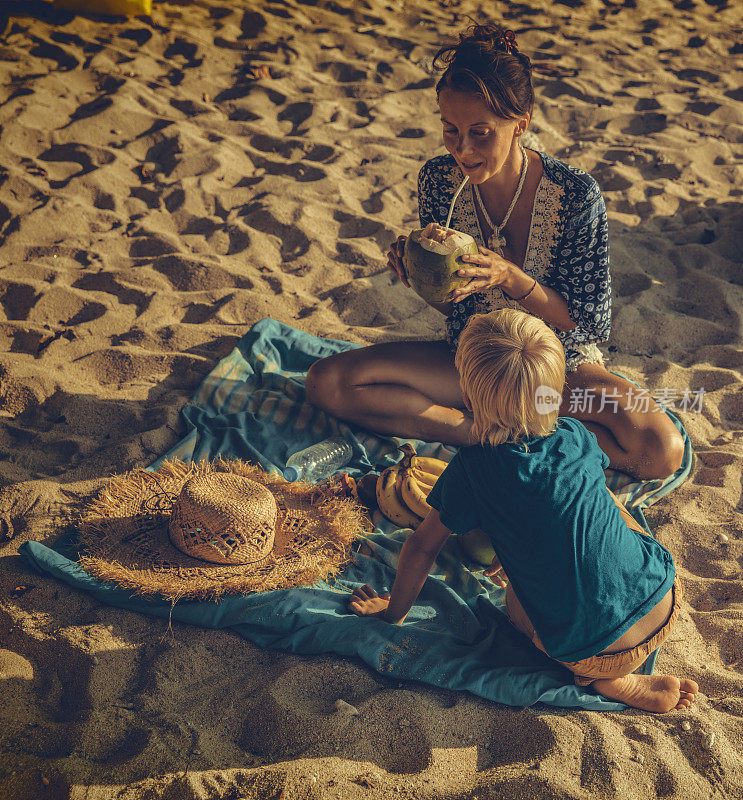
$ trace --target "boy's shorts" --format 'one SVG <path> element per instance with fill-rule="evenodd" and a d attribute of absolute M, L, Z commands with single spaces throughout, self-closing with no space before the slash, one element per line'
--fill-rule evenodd
<path fill-rule="evenodd" d="M 672 611 L 666 623 L 651 637 L 634 648 L 603 655 L 598 655 L 574 662 L 559 662 L 574 673 L 574 681 L 577 685 L 586 686 L 598 679 L 618 678 L 630 674 L 640 667 L 647 659 L 668 637 L 677 620 L 683 596 L 683 592 L 677 575 L 672 586 Z M 536 632 L 525 616 L 518 615 L 518 620 L 513 618 L 511 611 L 507 606 L 509 617 L 516 628 L 529 637 L 537 648 L 546 652 Z"/>

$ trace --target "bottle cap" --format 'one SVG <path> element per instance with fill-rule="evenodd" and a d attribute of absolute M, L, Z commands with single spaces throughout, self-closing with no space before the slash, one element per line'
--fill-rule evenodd
<path fill-rule="evenodd" d="M 284 470 L 283 475 L 285 479 L 290 482 L 298 481 L 299 476 L 299 472 L 295 466 L 287 466 Z"/>

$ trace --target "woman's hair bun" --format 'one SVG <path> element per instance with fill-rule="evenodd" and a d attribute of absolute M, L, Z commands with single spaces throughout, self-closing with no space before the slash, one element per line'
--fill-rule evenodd
<path fill-rule="evenodd" d="M 514 30 L 503 28 L 499 28 L 493 38 L 494 40 L 494 45 L 499 49 L 501 49 L 510 54 L 515 54 L 519 52 L 516 40 L 516 36 Z"/>
<path fill-rule="evenodd" d="M 459 34 L 459 43 L 442 47 L 434 57 L 434 66 L 446 65 L 443 74 L 436 86 L 437 95 L 446 87 L 459 91 L 472 92 L 481 95 L 485 103 L 497 116 L 507 119 L 516 119 L 533 111 L 534 94 L 531 76 L 532 66 L 529 58 L 518 50 L 515 32 L 494 22 L 489 21 L 482 24 L 474 23 Z"/>
<path fill-rule="evenodd" d="M 460 35 L 460 41 L 467 39 L 490 44 L 494 50 L 501 51 L 508 54 L 515 54 L 519 53 L 515 32 L 509 29 L 492 22 L 489 22 L 481 25 L 477 24 L 472 26 L 465 32 Z"/>

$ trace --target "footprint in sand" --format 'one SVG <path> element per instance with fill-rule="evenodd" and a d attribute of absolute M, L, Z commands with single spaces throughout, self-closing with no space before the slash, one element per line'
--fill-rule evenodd
<path fill-rule="evenodd" d="M 248 231 L 236 224 L 226 225 L 224 229 L 228 239 L 228 244 L 226 249 L 223 254 L 226 255 L 234 255 L 242 252 L 246 250 L 250 247 L 251 241 L 250 235 Z"/>
<path fill-rule="evenodd" d="M 129 728 L 126 721 L 113 721 L 107 726 L 105 738 L 101 738 L 97 735 L 89 737 L 83 737 L 77 747 L 78 754 L 100 764 L 111 765 L 119 765 L 137 757 L 145 751 L 153 738 L 153 731 L 137 727 Z"/>
<path fill-rule="evenodd" d="M 666 114 L 648 111 L 634 116 L 623 115 L 619 115 L 614 119 L 615 127 L 618 125 L 622 133 L 634 135 L 643 136 L 662 132 L 667 128 L 668 122 Z"/>
<path fill-rule="evenodd" d="M 108 96 L 102 96 L 81 105 L 71 114 L 68 124 L 63 127 L 67 127 L 78 121 L 92 117 L 105 111 L 112 106 L 113 102 L 112 98 Z"/>
<path fill-rule="evenodd" d="M 339 155 L 334 147 L 327 145 L 317 144 L 312 146 L 306 153 L 305 158 L 310 161 L 326 163 L 333 163 L 338 159 Z"/>
<path fill-rule="evenodd" d="M 629 188 L 637 182 L 623 175 L 615 168 L 609 165 L 600 164 L 594 169 L 593 174 L 602 190 L 607 192 L 612 191 L 622 191 Z"/>
<path fill-rule="evenodd" d="M 267 234 L 278 237 L 280 244 L 280 253 L 283 262 L 291 262 L 304 255 L 308 252 L 310 245 L 310 240 L 299 227 L 286 225 L 278 221 L 270 211 L 259 207 L 255 209 L 249 208 L 238 213 L 250 227 Z"/>
<path fill-rule="evenodd" d="M 697 484 L 715 487 L 724 487 L 730 479 L 735 480 L 735 470 L 726 469 L 736 464 L 740 459 L 733 454 L 717 450 L 697 452 L 700 463 L 699 469 L 695 473 L 693 482 Z M 717 576 L 715 571 L 710 577 Z M 739 467 L 736 473 L 740 474 Z"/>
<path fill-rule="evenodd" d="M 129 250 L 129 255 L 133 258 L 144 258 L 148 259 L 177 252 L 180 248 L 174 243 L 168 242 L 162 235 L 156 234 L 143 234 L 133 238 Z"/>
<path fill-rule="evenodd" d="M 740 377 L 735 371 L 724 369 L 711 370 L 705 369 L 696 369 L 691 372 L 689 383 L 695 387 L 703 387 L 706 392 L 712 392 L 730 386 L 740 386 Z"/>
<path fill-rule="evenodd" d="M 635 105 L 635 111 L 641 112 L 652 111 L 656 111 L 661 108 L 661 104 L 654 98 L 640 98 Z"/>
<path fill-rule="evenodd" d="M 241 288 L 248 289 L 253 288 L 253 282 L 243 275 L 235 275 L 217 264 L 179 254 L 159 257 L 153 261 L 152 266 L 157 272 L 166 277 L 174 289 L 184 292 L 203 291 L 211 291 L 220 289 Z"/>
<path fill-rule="evenodd" d="M 266 18 L 260 13 L 256 11 L 245 11 L 242 15 L 239 25 L 241 32 L 239 38 L 241 40 L 254 38 L 264 31 L 267 23 Z M 210 15 L 215 19 L 221 19 L 233 13 L 233 9 L 228 7 L 221 8 L 217 7 L 215 8 L 210 8 Z"/>
<path fill-rule="evenodd" d="M 366 70 L 358 69 L 355 65 L 343 62 L 339 60 L 337 61 L 323 62 L 318 65 L 319 70 L 326 72 L 333 78 L 341 83 L 351 83 L 366 82 L 368 76 Z"/>
<path fill-rule="evenodd" d="M 58 189 L 66 187 L 72 179 L 92 172 L 98 168 L 113 163 L 115 155 L 104 149 L 82 144 L 73 143 L 67 144 L 55 145 L 40 154 L 37 158 L 48 163 L 63 164 L 78 164 L 81 169 L 70 173 L 69 169 L 63 171 L 58 169 L 56 170 L 58 177 L 53 177 L 53 173 L 50 169 L 49 184 L 51 188 Z"/>
<path fill-rule="evenodd" d="M 277 276 L 265 275 L 261 275 L 262 279 L 266 282 L 271 290 L 275 295 L 279 295 L 283 294 L 284 290 L 283 282 L 281 278 Z"/>
<path fill-rule="evenodd" d="M 359 266 L 367 266 L 371 259 L 362 252 L 360 248 L 351 243 L 339 241 L 336 244 L 336 253 L 339 260 L 344 263 Z"/>
<path fill-rule="evenodd" d="M 181 323 L 192 324 L 201 324 L 211 322 L 223 306 L 228 303 L 234 298 L 234 294 L 229 294 L 210 303 L 190 303 L 186 309 L 181 319 Z"/>
<path fill-rule="evenodd" d="M 35 36 L 30 36 L 31 40 L 38 44 L 30 49 L 31 54 L 40 58 L 54 61 L 60 71 L 70 71 L 80 67 L 80 61 L 71 53 L 65 49 Z"/>
<path fill-rule="evenodd" d="M 175 179 L 210 173 L 215 171 L 219 167 L 219 163 L 208 154 L 200 153 L 191 154 L 179 133 L 172 136 L 153 136 L 154 142 L 147 150 L 141 161 L 155 164 L 155 170 L 165 176 Z M 185 150 L 189 155 L 182 156 Z"/>
<path fill-rule="evenodd" d="M 134 42 L 141 47 L 149 41 L 152 37 L 152 31 L 146 28 L 132 28 L 120 32 L 117 36 Z"/>
<path fill-rule="evenodd" d="M 183 58 L 185 62 L 183 66 L 188 67 L 199 67 L 203 62 L 203 58 L 197 58 L 198 48 L 198 44 L 180 37 L 176 37 L 163 53 L 165 59 L 173 60 L 177 58 Z"/>
<path fill-rule="evenodd" d="M 388 234 L 388 238 L 394 238 L 394 236 L 389 237 L 390 231 L 379 221 L 358 216 L 342 211 L 338 210 L 333 213 L 333 218 L 340 223 L 338 234 L 339 238 L 367 238 L 376 237 L 380 233 Z"/>
<path fill-rule="evenodd" d="M 733 426 L 739 426 L 743 421 L 743 394 L 738 390 L 734 393 L 729 394 L 721 399 L 718 407 L 721 419 L 728 425 Z"/>
<path fill-rule="evenodd" d="M 666 797 L 675 796 L 678 790 L 678 781 L 673 772 L 669 767 L 662 763 L 658 763 L 654 783 L 655 790 L 658 797 Z"/>
<path fill-rule="evenodd" d="M 36 659 L 8 649 L 0 650 L 0 686 L 7 681 L 3 689 L 4 702 L 3 715 L 3 737 L 11 738 L 20 753 L 47 758 L 63 758 L 69 756 L 74 747 L 75 739 L 69 735 L 69 725 L 54 719 L 39 706 L 39 700 L 44 697 L 45 679 Z M 29 719 L 29 711 L 35 707 L 35 713 Z M 46 794 L 40 790 L 38 796 Z"/>
<path fill-rule="evenodd" d="M 612 276 L 612 293 L 619 297 L 624 297 L 640 293 L 651 288 L 652 284 L 650 277 L 643 273 L 614 273 Z"/>
<path fill-rule="evenodd" d="M 29 355 L 37 356 L 53 338 L 48 331 L 40 331 L 19 329 L 11 331 L 3 330 L 4 340 L 3 345 L 8 352 L 21 353 Z"/>
<path fill-rule="evenodd" d="M 162 80 L 151 81 L 147 83 L 148 87 L 156 91 L 160 89 L 163 80 L 168 82 L 173 87 L 178 86 L 182 83 L 186 76 L 185 72 L 177 67 L 173 67 L 168 72 L 164 74 Z M 185 65 L 188 66 L 197 66 L 195 65 Z"/>
<path fill-rule="evenodd" d="M 298 163 L 287 164 L 278 162 L 259 156 L 253 156 L 252 159 L 256 167 L 264 169 L 270 174 L 275 175 L 285 175 L 290 177 L 299 182 L 311 182 L 321 180 L 328 175 L 323 169 L 309 165 Z"/>
<path fill-rule="evenodd" d="M 19 221 L 19 217 L 14 217 L 9 208 L 4 203 L 0 203 L 0 245 L 4 241 L 5 237 L 18 228 Z"/>
<path fill-rule="evenodd" d="M 686 315 L 703 319 L 719 324 L 728 321 L 732 322 L 733 313 L 729 304 L 729 290 L 720 282 L 710 280 L 707 273 L 697 272 L 677 281 L 674 288 L 676 296 L 672 301 L 672 309 Z"/>
<path fill-rule="evenodd" d="M 134 305 L 138 317 L 148 308 L 151 301 L 151 295 L 137 288 L 128 285 L 114 273 L 110 272 L 87 273 L 71 285 L 75 288 L 87 291 L 101 292 L 114 297 L 122 305 Z"/>
<path fill-rule="evenodd" d="M 616 765 L 611 762 L 609 754 L 612 749 L 599 725 L 589 721 L 582 725 L 584 736 L 580 751 L 580 784 L 585 789 L 595 794 L 609 793 L 613 794 L 618 791 Z"/>
<path fill-rule="evenodd" d="M 143 201 L 148 209 L 159 209 L 162 201 L 162 196 L 160 192 L 143 186 L 134 186 L 130 188 L 129 196 Z"/>
<path fill-rule="evenodd" d="M 687 81 L 697 83 L 714 83 L 719 82 L 721 76 L 706 70 L 691 68 L 687 68 L 673 72 L 682 81 Z"/>
<path fill-rule="evenodd" d="M 733 744 L 722 745 L 718 744 L 717 748 L 706 748 L 702 744 L 705 733 L 700 726 L 696 726 L 685 735 L 680 737 L 679 742 L 680 748 L 692 768 L 698 772 L 705 782 L 710 784 L 709 789 L 709 797 L 725 797 L 729 794 L 726 790 L 725 769 L 721 763 L 717 753 L 725 751 L 730 752 L 735 749 Z M 719 732 L 715 736 L 720 737 Z"/>
<path fill-rule="evenodd" d="M 277 119 L 280 121 L 289 121 L 292 125 L 292 129 L 289 135 L 293 136 L 306 133 L 310 130 L 308 126 L 301 127 L 305 122 L 311 118 L 315 110 L 314 104 L 302 101 L 293 103 L 287 106 L 278 114 Z M 283 96 L 282 104 L 287 99 Z"/>
<path fill-rule="evenodd" d="M 116 201 L 114 195 L 108 193 L 103 191 L 98 188 L 94 188 L 93 193 L 93 203 L 94 207 L 100 210 L 116 210 Z"/>
<path fill-rule="evenodd" d="M 381 196 L 389 189 L 386 186 L 384 189 L 373 192 L 369 195 L 369 197 L 361 201 L 361 205 L 364 211 L 369 214 L 377 214 L 383 211 L 384 207 L 384 203 Z"/>
<path fill-rule="evenodd" d="M 613 104 L 613 100 L 597 95 L 592 95 L 584 92 L 567 80 L 560 79 L 550 81 L 540 89 L 540 95 L 550 99 L 555 99 L 564 96 L 568 96 L 580 100 L 593 106 L 603 106 Z"/>
<path fill-rule="evenodd" d="M 372 720 L 366 704 L 381 690 L 381 684 L 361 671 L 349 665 L 329 661 L 316 671 L 319 680 L 309 685 L 304 678 L 305 668 L 290 667 L 250 698 L 250 703 L 245 709 L 245 723 L 236 742 L 242 749 L 273 762 L 298 755 L 321 756 L 336 755 L 340 750 L 345 754 L 371 733 Z M 342 715 L 334 709 L 334 701 L 341 699 L 360 710 L 360 716 Z"/>
<path fill-rule="evenodd" d="M 426 136 L 426 131 L 420 128 L 406 128 L 396 135 L 400 138 L 415 139 L 422 138 Z"/>
<path fill-rule="evenodd" d="M 7 282 L 0 280 L 0 301 L 7 320 L 26 320 L 31 310 L 39 299 L 41 295 L 37 294 L 36 290 L 32 285 L 13 282 Z"/>
<path fill-rule="evenodd" d="M 304 159 L 315 162 L 331 163 L 337 159 L 338 155 L 335 148 L 329 145 L 315 144 L 299 138 L 293 140 L 286 137 L 280 138 L 260 133 L 252 136 L 250 140 L 250 145 L 261 152 L 268 153 L 277 153 L 287 159 Z"/>
<path fill-rule="evenodd" d="M 404 91 L 409 91 L 422 90 L 431 88 L 435 86 L 435 78 L 428 77 L 418 81 L 414 81 L 405 85 L 403 88 Z"/>
<path fill-rule="evenodd" d="M 221 220 L 217 220 L 207 217 L 191 217 L 187 223 L 179 228 L 180 235 L 200 235 L 208 238 L 216 231 L 221 229 L 223 224 Z"/>
<path fill-rule="evenodd" d="M 705 116 L 712 114 L 716 110 L 721 107 L 721 103 L 700 101 L 695 101 L 687 105 L 687 110 L 693 113 Z"/>
<path fill-rule="evenodd" d="M 186 200 L 186 195 L 183 189 L 176 187 L 168 194 L 163 196 L 163 203 L 168 212 L 172 213 L 182 207 Z"/>
<path fill-rule="evenodd" d="M 486 746 L 486 751 L 491 761 L 488 766 L 493 767 L 516 765 L 522 762 L 542 762 L 557 745 L 555 734 L 545 719 L 531 714 L 525 716 L 510 714 L 498 714 L 497 724 L 492 727 L 490 739 Z"/>
<path fill-rule="evenodd" d="M 59 285 L 48 287 L 29 313 L 27 319 L 40 325 L 45 325 L 55 327 L 62 325 L 66 326 L 90 322 L 103 316 L 108 310 L 104 304 L 93 301 L 88 297 Z"/>
<path fill-rule="evenodd" d="M 288 138 L 280 138 L 261 133 L 257 133 L 250 137 L 249 142 L 250 146 L 265 153 L 277 154 L 287 159 L 292 159 L 304 155 L 304 142 L 300 139 L 292 140 Z"/>

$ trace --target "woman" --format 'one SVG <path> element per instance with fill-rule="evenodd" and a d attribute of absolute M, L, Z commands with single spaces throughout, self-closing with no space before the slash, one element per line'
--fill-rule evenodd
<path fill-rule="evenodd" d="M 472 418 L 463 404 L 454 358 L 459 335 L 471 314 L 510 306 L 542 318 L 558 335 L 566 352 L 567 374 L 560 415 L 578 418 L 595 436 L 614 467 L 642 479 L 663 478 L 681 467 L 684 440 L 666 414 L 647 396 L 639 402 L 636 386 L 608 372 L 596 343 L 607 339 L 610 328 L 610 282 L 608 266 L 608 226 L 605 205 L 596 181 L 583 171 L 521 145 L 520 139 L 530 122 L 534 101 L 530 60 L 518 50 L 513 32 L 490 23 L 469 27 L 456 46 L 442 48 L 435 57 L 448 65 L 436 87 L 445 144 L 449 154 L 428 160 L 419 173 L 418 198 L 421 227 L 433 221 L 444 225 L 452 198 L 466 175 L 469 180 L 456 202 L 450 227 L 475 237 L 480 254 L 462 257 L 472 265 L 459 272 L 472 280 L 447 302 L 431 304 L 446 317 L 447 341 L 388 342 L 327 357 L 309 368 L 306 384 L 308 400 L 340 418 L 380 433 L 464 446 L 472 443 Z M 388 266 L 408 286 L 402 262 L 405 238 L 400 236 L 388 251 Z"/>

